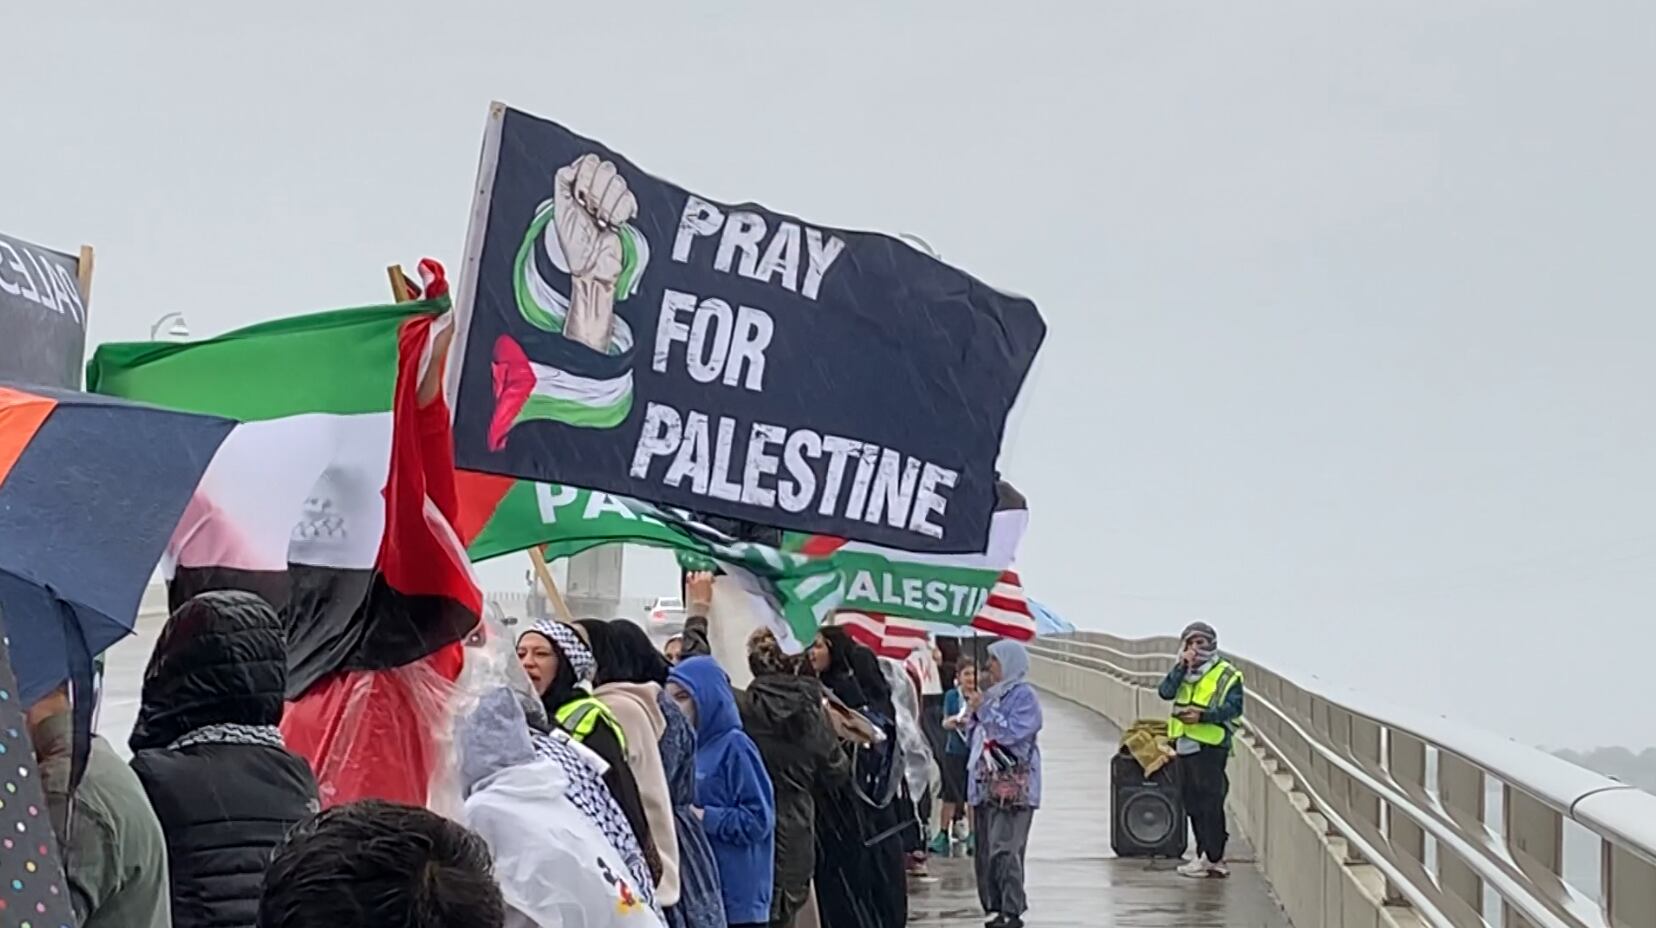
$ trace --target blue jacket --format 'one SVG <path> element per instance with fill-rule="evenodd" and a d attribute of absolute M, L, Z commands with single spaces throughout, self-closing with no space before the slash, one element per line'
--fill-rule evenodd
<path fill-rule="evenodd" d="M 773 882 L 775 809 L 773 788 L 758 749 L 742 729 L 739 713 L 727 675 L 712 657 L 698 656 L 682 661 L 672 669 L 669 679 L 690 693 L 697 713 L 696 800 L 704 812 L 703 825 L 717 862 L 726 915 L 731 924 L 765 923 L 770 920 Z"/>

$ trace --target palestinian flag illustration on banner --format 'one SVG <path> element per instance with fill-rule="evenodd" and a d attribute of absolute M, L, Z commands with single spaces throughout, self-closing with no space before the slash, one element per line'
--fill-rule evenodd
<path fill-rule="evenodd" d="M 448 413 L 440 395 L 423 407 L 414 393 L 441 355 L 432 348 L 439 317 L 450 305 L 439 265 L 422 262 L 430 298 L 418 302 L 325 312 L 275 320 L 195 343 L 123 343 L 100 346 L 88 367 L 88 389 L 166 407 L 223 416 L 239 423 L 212 460 L 162 560 L 173 607 L 208 589 L 243 589 L 261 594 L 284 614 L 289 628 L 289 696 L 296 699 L 331 673 L 401 667 L 455 644 L 477 623 L 483 600 L 450 519 L 457 509 Z"/>
<path fill-rule="evenodd" d="M 1004 480 L 998 486 L 998 498 L 987 547 L 983 553 L 963 555 L 922 554 L 836 538 L 788 533 L 783 547 L 807 555 L 832 558 L 842 574 L 845 590 L 840 609 L 864 616 L 889 617 L 947 626 L 967 626 L 1005 637 L 1028 640 L 1036 636 L 1036 624 L 1014 565 L 1028 522 L 1027 500 Z"/>
<path fill-rule="evenodd" d="M 490 448 L 504 448 L 508 432 L 520 422 L 547 418 L 580 427 L 607 429 L 619 425 L 632 410 L 636 340 L 632 328 L 619 312 L 613 314 L 602 352 L 565 332 L 570 315 L 572 282 L 569 263 L 559 239 L 554 198 L 540 204 L 518 250 L 514 266 L 514 296 L 523 319 L 547 335 L 526 345 L 506 333 L 497 338 L 492 354 L 496 405 L 489 432 Z M 614 303 L 622 303 L 634 294 L 651 255 L 647 239 L 632 225 L 624 222 L 614 228 L 620 268 L 613 289 Z"/>

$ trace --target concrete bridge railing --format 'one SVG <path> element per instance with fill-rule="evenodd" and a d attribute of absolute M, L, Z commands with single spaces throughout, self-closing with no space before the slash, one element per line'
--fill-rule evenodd
<path fill-rule="evenodd" d="M 1252 841 L 1258 861 L 1292 922 L 1301 928 L 1396 925 L 1441 928 L 1649 928 L 1656 925 L 1656 797 L 1500 736 L 1359 697 L 1310 677 L 1294 679 L 1230 654 L 1247 681 L 1247 711 L 1231 764 L 1233 825 Z M 1173 663 L 1178 641 L 1172 638 L 1124 639 L 1094 632 L 1040 639 L 1032 648 L 1032 678 L 1043 688 L 1089 707 L 1123 727 L 1140 718 L 1165 718 L 1168 709 L 1155 689 Z"/>

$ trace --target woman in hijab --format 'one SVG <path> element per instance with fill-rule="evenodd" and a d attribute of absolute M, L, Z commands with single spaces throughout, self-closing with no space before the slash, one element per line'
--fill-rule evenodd
<path fill-rule="evenodd" d="M 519 662 L 539 696 L 550 721 L 596 755 L 607 765 L 603 780 L 626 817 L 648 862 L 652 881 L 659 881 L 663 870 L 634 773 L 627 761 L 624 730 L 609 708 L 583 688 L 592 678 L 596 665 L 589 647 L 569 624 L 540 619 L 519 637 L 517 648 Z"/>
<path fill-rule="evenodd" d="M 696 801 L 718 866 L 726 916 L 730 926 L 768 926 L 774 881 L 774 846 L 775 824 L 774 789 L 757 747 L 743 729 L 728 676 L 711 656 L 694 656 L 681 661 L 669 674 L 668 692 L 697 730 Z"/>
<path fill-rule="evenodd" d="M 770 921 L 771 928 L 788 928 L 809 900 L 816 859 L 816 792 L 820 787 L 839 788 L 848 780 L 849 765 L 825 713 L 822 689 L 806 654 L 786 655 L 772 631 L 761 628 L 748 637 L 748 664 L 754 680 L 736 696 L 743 726 L 758 748 L 774 787 L 776 814 L 773 886 Z"/>
<path fill-rule="evenodd" d="M 851 758 L 851 777 L 841 785 L 818 783 L 815 890 L 823 928 L 902 928 L 908 919 L 902 822 L 893 803 L 900 775 L 895 769 L 897 734 L 892 694 L 873 651 L 856 643 L 843 627 L 824 627 L 809 652 L 810 663 L 835 699 L 868 719 L 878 732 L 881 742 L 867 748 L 841 745 Z"/>
<path fill-rule="evenodd" d="M 627 730 L 629 756 L 636 770 L 659 767 L 662 777 L 658 804 L 651 783 L 640 782 L 653 835 L 669 834 L 675 839 L 671 854 L 663 852 L 662 902 L 670 928 L 722 928 L 726 923 L 716 860 L 700 819 L 694 815 L 696 731 L 664 690 L 670 664 L 652 645 L 646 632 L 633 622 L 584 620 L 578 623 L 588 635 L 597 666 L 594 678 L 595 695 L 612 708 Z M 650 729 L 639 724 L 648 717 Z M 655 760 L 643 757 L 653 751 Z M 647 697 L 650 706 L 640 705 Z"/>
<path fill-rule="evenodd" d="M 989 658 L 982 678 L 986 688 L 973 697 L 967 722 L 970 736 L 968 799 L 974 811 L 977 840 L 976 868 L 979 896 L 991 928 L 1022 928 L 1027 901 L 1024 883 L 1024 861 L 1030 826 L 1041 796 L 1041 756 L 1037 738 L 1042 726 L 1042 710 L 1033 686 L 1026 681 L 1030 660 L 1022 643 L 1003 639 L 989 646 Z"/>

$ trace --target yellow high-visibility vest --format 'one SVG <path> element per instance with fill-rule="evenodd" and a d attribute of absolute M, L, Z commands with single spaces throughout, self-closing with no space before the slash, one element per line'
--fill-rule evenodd
<path fill-rule="evenodd" d="M 608 706 L 593 696 L 580 696 L 561 706 L 556 713 L 556 723 L 583 744 L 600 720 L 604 721 L 615 735 L 624 753 L 626 749 L 625 733 Z"/>
<path fill-rule="evenodd" d="M 1220 659 L 1194 684 L 1187 680 L 1180 681 L 1168 725 L 1168 741 L 1175 741 L 1180 737 L 1187 737 L 1201 744 L 1215 746 L 1223 745 L 1228 732 L 1234 723 L 1221 724 L 1204 722 L 1184 723 L 1176 714 L 1191 707 L 1206 710 L 1220 704 L 1230 689 L 1242 681 L 1242 673 L 1227 661 Z"/>

